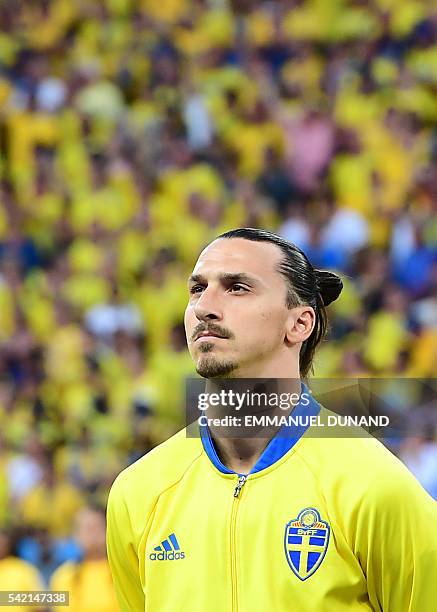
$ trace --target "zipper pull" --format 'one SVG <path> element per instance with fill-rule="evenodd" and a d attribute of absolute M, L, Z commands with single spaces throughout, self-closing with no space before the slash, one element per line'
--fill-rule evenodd
<path fill-rule="evenodd" d="M 239 476 L 237 485 L 236 486 L 234 492 L 234 497 L 237 498 L 238 498 L 241 490 L 245 483 L 247 479 L 247 477 L 246 475 L 242 475 L 240 476 Z"/>

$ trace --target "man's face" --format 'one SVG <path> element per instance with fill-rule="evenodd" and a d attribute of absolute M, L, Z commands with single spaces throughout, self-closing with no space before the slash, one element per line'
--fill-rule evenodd
<path fill-rule="evenodd" d="M 285 330 L 290 311 L 286 305 L 287 286 L 284 277 L 276 270 L 283 254 L 275 244 L 251 241 L 240 238 L 214 240 L 200 255 L 189 281 L 189 300 L 185 313 L 185 327 L 189 350 L 199 374 L 206 378 L 235 376 L 248 378 L 255 377 L 285 349 Z"/>
<path fill-rule="evenodd" d="M 78 513 L 75 520 L 75 537 L 77 541 L 86 555 L 95 554 L 103 556 L 105 552 L 106 527 L 105 520 L 102 514 L 90 508 L 83 508 Z"/>

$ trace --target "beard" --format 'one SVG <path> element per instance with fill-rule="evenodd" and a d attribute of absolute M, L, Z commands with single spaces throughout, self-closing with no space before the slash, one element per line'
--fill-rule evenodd
<path fill-rule="evenodd" d="M 225 378 L 230 374 L 238 367 L 237 363 L 230 361 L 222 361 L 213 355 L 208 355 L 208 354 L 214 346 L 213 343 L 203 343 L 201 350 L 205 355 L 199 358 L 196 368 L 197 373 L 204 378 L 210 379 L 211 378 Z"/>

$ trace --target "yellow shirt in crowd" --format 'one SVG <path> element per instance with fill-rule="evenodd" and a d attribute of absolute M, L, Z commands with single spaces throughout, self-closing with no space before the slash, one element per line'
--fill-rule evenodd
<path fill-rule="evenodd" d="M 79 563 L 66 562 L 56 570 L 52 577 L 50 585 L 51 590 L 69 591 L 69 606 L 56 606 L 55 610 L 59 611 L 64 610 L 70 612 L 119 612 L 119 609 L 113 585 L 110 569 L 106 559 L 86 561 Z"/>
<path fill-rule="evenodd" d="M 0 560 L 0 591 L 28 591 L 41 590 L 44 588 L 38 572 L 35 567 L 23 560 L 16 557 L 11 556 Z M 6 609 L 12 612 L 38 612 L 39 608 L 24 605 L 22 606 L 8 606 Z"/>

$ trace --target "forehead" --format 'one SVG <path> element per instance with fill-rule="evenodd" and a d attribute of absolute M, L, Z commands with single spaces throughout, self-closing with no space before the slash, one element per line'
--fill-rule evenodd
<path fill-rule="evenodd" d="M 222 273 L 244 273 L 252 275 L 265 282 L 283 282 L 282 276 L 278 273 L 277 268 L 283 256 L 279 247 L 274 244 L 266 242 L 257 242 L 239 238 L 230 239 L 216 239 L 202 251 L 194 268 L 193 272 L 207 276 Z"/>

